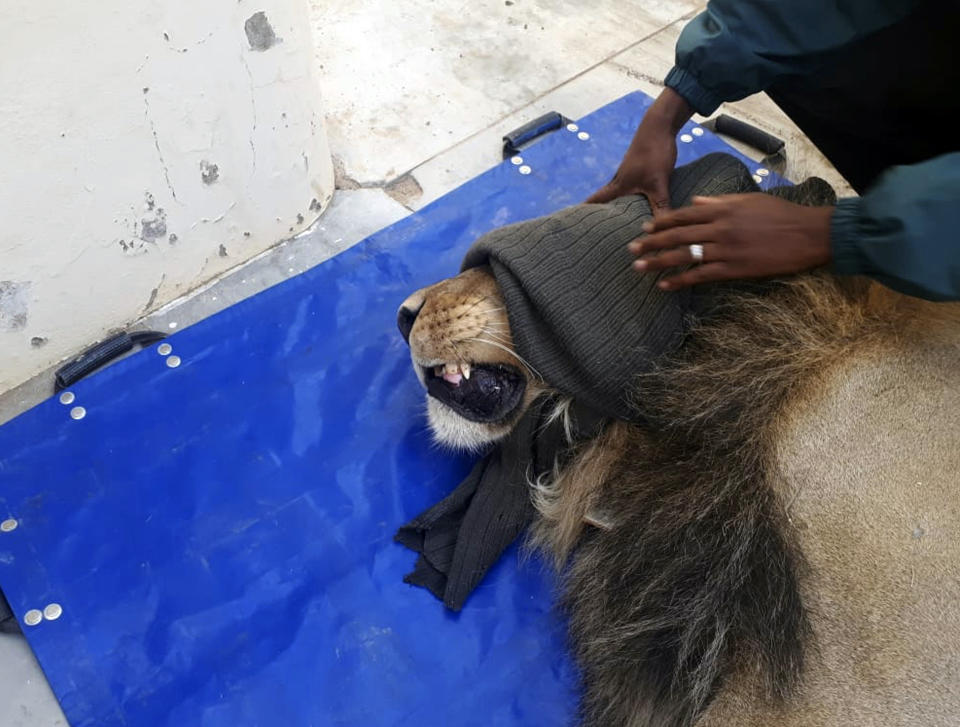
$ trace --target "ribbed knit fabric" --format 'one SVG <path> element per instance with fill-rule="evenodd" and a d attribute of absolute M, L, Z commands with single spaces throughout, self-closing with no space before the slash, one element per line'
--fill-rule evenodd
<path fill-rule="evenodd" d="M 465 255 L 463 269 L 489 264 L 504 298 L 516 349 L 546 382 L 566 394 L 611 417 L 630 420 L 635 416 L 629 401 L 629 381 L 650 369 L 656 359 L 679 345 L 693 301 L 691 291 L 665 292 L 655 286 L 662 275 L 642 275 L 632 270 L 628 242 L 643 235 L 642 224 L 653 218 L 646 198 L 632 195 L 607 204 L 580 204 L 546 216 L 494 230 L 478 239 Z M 745 165 L 729 155 L 714 153 L 675 170 L 670 186 L 672 206 L 686 206 L 694 195 L 710 196 L 754 191 L 758 189 Z"/>
<path fill-rule="evenodd" d="M 514 541 L 533 516 L 533 506 L 530 499 L 529 482 L 549 473 L 571 451 L 562 420 L 551 417 L 556 400 L 540 399 L 527 411 L 509 435 L 486 457 L 478 462 L 468 475 L 452 493 L 398 530 L 395 540 L 420 554 L 413 571 L 404 578 L 404 582 L 426 588 L 452 610 L 459 611 L 469 595 L 506 548 Z M 572 435 L 575 442 L 596 437 L 606 422 L 605 418 L 582 407 L 573 407 L 570 412 L 573 423 Z"/>

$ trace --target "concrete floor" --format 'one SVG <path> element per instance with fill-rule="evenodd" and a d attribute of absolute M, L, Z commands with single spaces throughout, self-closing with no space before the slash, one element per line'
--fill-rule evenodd
<path fill-rule="evenodd" d="M 138 323 L 137 328 L 180 329 L 327 259 L 500 162 L 502 134 L 547 111 L 558 111 L 575 119 L 636 89 L 656 96 L 672 63 L 675 41 L 684 24 L 706 4 L 697 0 L 598 0 L 590 4 L 562 0 L 494 0 L 489 1 L 407 0 L 397 3 L 348 0 L 312 0 L 317 68 L 326 101 L 328 131 L 337 169 L 337 192 L 329 209 L 313 228 Z M 23 637 L 0 635 L 0 725 L 15 727 L 51 727 L 67 724 Z M 796 180 L 815 173 L 831 182 L 842 196 L 853 192 L 796 127 L 762 94 L 720 109 L 786 139 L 788 154 L 786 176 Z M 0 396 L 0 424 L 35 404 L 52 393 L 52 371 Z"/>

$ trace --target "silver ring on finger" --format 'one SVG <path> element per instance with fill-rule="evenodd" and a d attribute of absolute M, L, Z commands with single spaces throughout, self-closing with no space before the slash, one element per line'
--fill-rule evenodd
<path fill-rule="evenodd" d="M 692 261 L 696 264 L 702 263 L 704 258 L 704 250 L 703 245 L 699 244 L 689 244 L 689 249 Z"/>

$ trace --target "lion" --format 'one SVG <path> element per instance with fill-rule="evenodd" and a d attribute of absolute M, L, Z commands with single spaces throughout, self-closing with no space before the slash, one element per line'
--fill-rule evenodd
<path fill-rule="evenodd" d="M 752 288 L 725 289 L 686 335 L 682 347 L 650 373 L 623 382 L 644 414 L 643 423 L 613 420 L 546 479 L 528 483 L 537 512 L 526 545 L 542 552 L 558 573 L 558 602 L 569 621 L 570 643 L 583 679 L 579 721 L 585 727 L 954 725 L 960 716 L 960 461 L 960 311 L 954 304 L 933 304 L 897 294 L 876 283 L 817 272 Z M 517 353 L 502 293 L 488 268 L 477 267 L 411 294 L 397 316 L 426 396 L 430 427 L 438 443 L 461 450 L 482 451 L 506 436 L 529 406 L 546 396 L 555 398 L 556 416 L 563 417 L 570 404 Z M 479 390 L 494 386 L 499 396 L 477 417 Z"/>

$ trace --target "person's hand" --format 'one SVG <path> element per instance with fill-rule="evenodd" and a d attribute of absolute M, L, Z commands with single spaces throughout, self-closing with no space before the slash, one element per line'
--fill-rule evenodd
<path fill-rule="evenodd" d="M 644 116 L 620 165 L 612 180 L 588 198 L 586 203 L 605 203 L 622 196 L 637 194 L 646 195 L 655 217 L 669 208 L 669 179 L 677 158 L 676 134 L 679 129 L 691 116 L 692 110 L 683 98 L 669 88 L 664 90 Z"/>
<path fill-rule="evenodd" d="M 587 203 L 605 203 L 622 196 L 639 194 L 646 195 L 655 216 L 669 208 L 669 177 L 676 163 L 677 153 L 676 140 L 669 126 L 661 123 L 644 121 L 640 124 L 618 169 L 611 181 L 587 199 Z"/>
<path fill-rule="evenodd" d="M 629 250 L 640 258 L 632 264 L 639 272 L 651 272 L 690 264 L 695 261 L 690 245 L 702 245 L 702 261 L 690 269 L 666 278 L 658 284 L 662 289 L 677 289 L 700 283 L 739 279 L 760 278 L 798 273 L 827 264 L 831 259 L 830 229 L 833 207 L 804 207 L 764 193 L 693 198 L 693 206 L 666 212 L 643 226 L 649 235 L 630 243 Z"/>

